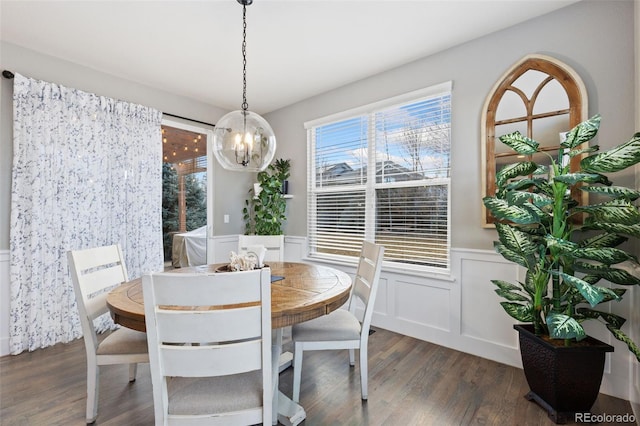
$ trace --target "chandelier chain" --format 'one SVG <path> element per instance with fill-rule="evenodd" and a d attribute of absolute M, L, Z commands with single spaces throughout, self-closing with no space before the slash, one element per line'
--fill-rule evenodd
<path fill-rule="evenodd" d="M 247 65 L 246 56 L 246 30 L 247 26 L 246 21 L 246 6 L 247 5 L 243 4 L 243 40 L 242 45 L 243 67 L 243 102 L 241 107 L 243 111 L 248 111 L 248 106 L 246 92 L 246 63 Z"/>

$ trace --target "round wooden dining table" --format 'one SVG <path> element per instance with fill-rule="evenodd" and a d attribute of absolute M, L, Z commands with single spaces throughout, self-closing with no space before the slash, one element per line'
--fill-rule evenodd
<path fill-rule="evenodd" d="M 268 262 L 272 276 L 271 295 L 272 303 L 272 328 L 277 329 L 322 316 L 329 313 L 343 305 L 348 300 L 351 286 L 351 279 L 346 273 L 333 268 L 302 263 L 286 262 Z M 146 331 L 144 316 L 144 309 L 141 279 L 139 278 L 122 284 L 110 292 L 106 299 L 112 317 L 117 324 L 139 331 Z M 212 273 L 220 270 L 226 264 L 207 265 L 175 269 L 168 272 L 183 273 Z"/>
<path fill-rule="evenodd" d="M 274 330 L 273 357 L 274 408 L 274 425 L 278 421 L 287 426 L 296 426 L 307 417 L 303 408 L 281 392 L 277 391 L 279 364 L 282 360 L 282 328 L 328 314 L 346 303 L 350 295 L 351 279 L 345 272 L 329 267 L 301 263 L 269 261 L 267 265 L 271 270 L 272 281 L 271 286 L 272 326 Z M 111 291 L 107 297 L 107 304 L 115 323 L 140 331 L 146 331 L 142 287 L 140 278 L 122 284 Z M 226 267 L 224 263 L 174 269 L 168 272 L 183 273 L 234 273 L 232 272 L 221 272 Z"/>

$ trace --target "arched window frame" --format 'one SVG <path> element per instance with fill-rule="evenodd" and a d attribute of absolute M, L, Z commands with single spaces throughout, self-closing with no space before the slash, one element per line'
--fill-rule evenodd
<path fill-rule="evenodd" d="M 574 70 L 566 64 L 552 57 L 538 54 L 531 54 L 526 56 L 512 66 L 498 81 L 489 93 L 483 106 L 481 124 L 481 153 L 482 185 L 483 197 L 495 194 L 496 160 L 495 148 L 496 140 L 496 125 L 503 124 L 509 120 L 502 120 L 496 124 L 496 115 L 500 102 L 509 90 L 518 95 L 525 105 L 526 116 L 514 117 L 510 120 L 527 123 L 527 136 L 534 139 L 533 128 L 534 120 L 546 117 L 565 114 L 569 114 L 569 130 L 581 122 L 587 119 L 588 109 L 588 101 L 586 88 L 582 80 Z M 556 80 L 563 87 L 569 101 L 569 108 L 537 114 L 533 113 L 535 105 L 542 88 L 552 80 Z M 529 99 L 523 92 L 512 85 L 524 74 L 530 70 L 542 72 L 548 75 L 533 92 Z M 482 204 L 482 222 L 484 227 L 493 227 L 493 219 L 487 209 Z M 574 198 L 586 202 L 587 193 L 573 193 Z M 582 156 L 576 156 L 571 161 L 571 168 L 578 166 Z M 559 150 L 559 145 L 550 149 Z"/>

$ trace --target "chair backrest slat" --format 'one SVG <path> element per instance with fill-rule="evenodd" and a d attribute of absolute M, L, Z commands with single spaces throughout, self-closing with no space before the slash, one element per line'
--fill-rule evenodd
<path fill-rule="evenodd" d="M 120 263 L 123 257 L 119 245 L 108 245 L 110 246 L 105 246 L 89 248 L 87 249 L 74 251 L 75 262 L 78 269 L 82 271 L 97 266 L 116 263 Z"/>
<path fill-rule="evenodd" d="M 241 271 L 239 272 L 232 272 L 216 273 L 216 279 L 212 280 L 210 274 L 200 273 L 184 273 L 176 272 L 154 275 L 154 286 L 155 302 L 159 305 L 186 306 L 215 306 L 257 302 L 261 301 L 261 290 L 248 275 L 255 275 L 255 271 Z M 189 291 L 180 292 L 175 290 L 176 284 L 181 285 L 189 284 Z"/>
<path fill-rule="evenodd" d="M 233 340 L 260 338 L 261 334 L 260 318 L 261 310 L 260 306 L 242 308 L 200 311 L 195 315 L 191 312 L 180 311 L 173 309 L 157 309 L 156 314 L 159 341 L 165 343 L 215 341 L 221 342 Z M 203 323 L 208 325 L 203 329 L 198 329 Z"/>
<path fill-rule="evenodd" d="M 78 278 L 81 286 L 82 286 L 85 297 L 108 288 L 121 284 L 127 280 L 121 265 L 112 264 L 101 269 L 96 269 L 83 273 Z"/>
<path fill-rule="evenodd" d="M 163 366 L 163 374 L 167 376 L 188 377 L 198 377 L 219 376 L 242 373 L 261 369 L 262 365 L 261 350 L 261 340 L 222 345 L 208 345 L 204 343 L 197 346 L 176 346 L 162 345 L 160 351 L 160 361 Z"/>

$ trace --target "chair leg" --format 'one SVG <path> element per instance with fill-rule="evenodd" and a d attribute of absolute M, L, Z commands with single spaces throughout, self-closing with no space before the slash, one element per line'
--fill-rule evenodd
<path fill-rule="evenodd" d="M 272 396 L 271 425 L 278 425 L 278 404 L 279 398 L 278 394 L 279 390 L 279 361 L 282 350 L 282 327 L 272 331 Z"/>
<path fill-rule="evenodd" d="M 360 348 L 360 366 L 361 386 L 362 400 L 368 400 L 368 365 L 367 346 L 365 345 Z"/>
<path fill-rule="evenodd" d="M 132 363 L 130 364 L 129 365 L 129 382 L 134 382 L 136 379 L 137 367 L 137 363 Z"/>
<path fill-rule="evenodd" d="M 302 344 L 296 342 L 294 346 L 293 371 L 293 393 L 292 398 L 295 403 L 299 402 L 300 389 L 301 381 L 301 371 L 302 365 L 303 351 Z"/>
<path fill-rule="evenodd" d="M 351 367 L 355 366 L 355 353 L 354 349 L 349 349 L 349 363 Z"/>
<path fill-rule="evenodd" d="M 94 363 L 88 363 L 87 368 L 87 395 L 86 418 L 87 425 L 88 424 L 94 423 L 97 417 L 98 408 L 97 404 L 99 389 L 99 367 Z"/>

